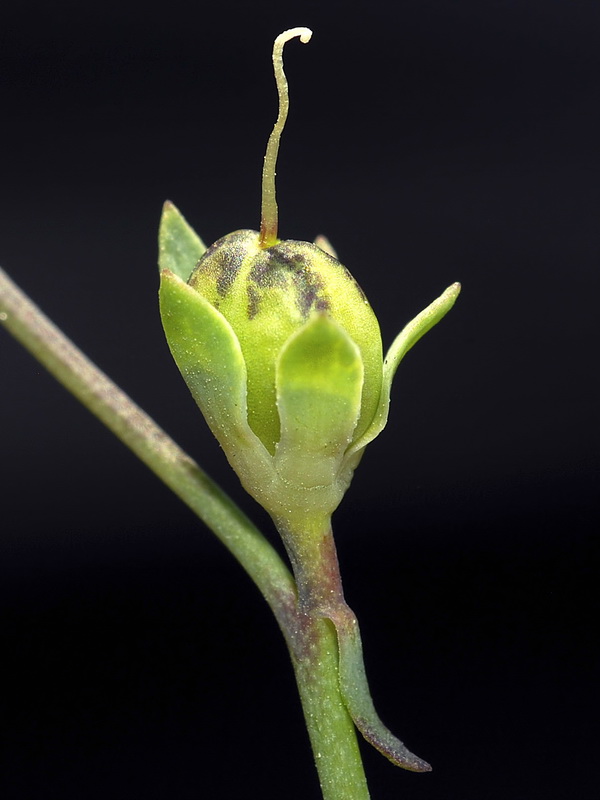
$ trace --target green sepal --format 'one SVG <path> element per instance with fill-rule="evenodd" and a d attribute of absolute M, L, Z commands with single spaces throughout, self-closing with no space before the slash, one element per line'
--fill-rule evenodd
<path fill-rule="evenodd" d="M 321 234 L 318 234 L 314 241 L 314 244 L 326 253 L 331 256 L 339 261 L 337 253 L 335 249 L 327 237 Z"/>
<path fill-rule="evenodd" d="M 214 434 L 227 452 L 228 446 L 235 446 L 236 439 L 247 439 L 250 432 L 247 422 L 246 395 L 246 367 L 238 340 L 230 325 L 220 313 L 198 293 L 172 272 L 166 270 L 161 273 L 160 296 L 160 312 L 168 344 L 174 359 L 182 375 Z"/>
<path fill-rule="evenodd" d="M 159 271 L 169 270 L 183 280 L 187 282 L 198 261 L 207 249 L 203 242 L 179 211 L 170 201 L 165 201 L 163 208 L 159 230 Z"/>
<path fill-rule="evenodd" d="M 287 340 L 279 356 L 276 367 L 276 390 L 281 432 L 275 455 L 276 470 L 282 479 L 307 488 L 332 484 L 350 442 L 360 414 L 364 369 L 360 350 L 343 328 L 324 312 L 315 315 Z"/>
<path fill-rule="evenodd" d="M 365 671 L 361 639 L 358 623 L 355 616 L 351 613 L 337 614 L 333 612 L 327 615 L 334 624 L 338 640 L 340 688 L 346 707 L 356 726 L 364 738 L 395 765 L 411 771 L 420 772 L 431 772 L 431 765 L 411 752 L 383 723 L 379 717 L 372 700 Z"/>
<path fill-rule="evenodd" d="M 397 369 L 404 356 L 416 343 L 423 336 L 443 318 L 453 306 L 460 292 L 461 287 L 460 283 L 454 283 L 443 292 L 440 296 L 408 323 L 396 338 L 387 352 L 383 366 L 383 374 L 382 389 L 376 413 L 370 426 L 348 452 L 348 458 L 362 449 L 382 431 L 387 422 L 389 411 L 392 383 Z"/>

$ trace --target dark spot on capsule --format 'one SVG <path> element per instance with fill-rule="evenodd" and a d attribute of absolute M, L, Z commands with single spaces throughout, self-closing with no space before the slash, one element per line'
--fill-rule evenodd
<path fill-rule="evenodd" d="M 256 287 L 249 283 L 247 288 L 248 298 L 248 319 L 252 320 L 258 313 L 259 309 L 260 301 L 260 292 L 256 288 Z"/>
<path fill-rule="evenodd" d="M 298 250 L 299 247 L 305 248 L 305 243 L 286 242 L 271 249 L 269 253 L 271 263 L 269 268 L 271 273 L 284 275 L 289 278 L 295 291 L 295 301 L 302 316 L 306 318 L 312 310 L 326 311 L 330 309 L 330 302 L 321 278 L 311 265 L 310 251 L 306 253 Z"/>
<path fill-rule="evenodd" d="M 327 311 L 330 309 L 330 302 L 323 290 L 323 284 L 319 277 L 311 271 L 307 271 L 301 280 L 297 280 L 297 302 L 303 316 L 307 317 L 312 310 Z"/>
<path fill-rule="evenodd" d="M 256 286 L 262 289 L 285 285 L 286 279 L 285 275 L 272 264 L 272 258 L 267 251 L 261 259 L 256 261 L 250 270 L 248 276 L 248 280 L 254 282 Z"/>
<path fill-rule="evenodd" d="M 256 232 L 245 230 L 241 230 L 223 237 L 208 248 L 198 263 L 190 279 L 190 284 L 194 285 L 194 276 L 198 274 L 209 275 L 215 282 L 218 294 L 222 297 L 226 295 L 237 278 L 248 249 L 249 240 L 256 238 Z"/>
<path fill-rule="evenodd" d="M 333 267 L 342 273 L 346 280 L 355 286 L 361 298 L 366 301 L 367 299 L 365 294 L 361 287 L 349 271 L 335 258 L 329 254 L 322 251 L 316 245 L 312 245 L 309 243 L 302 243 L 309 249 L 309 253 L 314 247 L 319 253 L 320 259 L 327 259 Z M 290 242 L 290 244 L 302 244 L 300 243 Z M 318 310 L 328 310 L 326 308 Z"/>
<path fill-rule="evenodd" d="M 285 274 L 273 264 L 273 260 L 270 251 L 265 251 L 255 261 L 249 271 L 247 279 L 248 311 L 248 318 L 252 319 L 260 312 L 260 302 L 264 291 L 275 287 L 284 288 L 286 284 L 287 278 Z"/>

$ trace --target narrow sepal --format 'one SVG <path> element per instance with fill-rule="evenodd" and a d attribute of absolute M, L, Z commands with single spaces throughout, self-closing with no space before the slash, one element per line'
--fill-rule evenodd
<path fill-rule="evenodd" d="M 326 253 L 333 257 L 333 258 L 338 259 L 337 253 L 335 249 L 327 237 L 321 234 L 320 234 L 314 239 L 314 244 Z"/>
<path fill-rule="evenodd" d="M 224 447 L 234 437 L 245 436 L 248 432 L 246 404 L 246 368 L 239 342 L 229 323 L 209 302 L 172 272 L 166 270 L 161 273 L 160 298 L 160 312 L 167 340 L 175 362 L 213 432 Z"/>
<path fill-rule="evenodd" d="M 302 486 L 329 484 L 334 479 L 344 453 L 350 442 L 360 414 L 364 369 L 359 348 L 344 330 L 326 314 L 317 314 L 287 340 L 279 356 L 276 368 L 276 389 L 281 433 L 275 456 L 276 469 L 284 480 L 292 480 Z"/>
<path fill-rule="evenodd" d="M 168 269 L 184 281 L 187 282 L 198 261 L 207 249 L 203 242 L 179 211 L 170 201 L 165 201 L 163 208 L 159 230 L 159 271 Z"/>
<path fill-rule="evenodd" d="M 340 687 L 343 698 L 349 713 L 358 729 L 366 740 L 394 764 L 405 769 L 416 772 L 431 772 L 431 767 L 427 762 L 415 755 L 382 723 L 373 704 L 365 672 L 361 640 L 358 623 L 353 614 L 344 614 L 341 618 L 332 613 L 331 618 L 335 626 L 338 640 Z"/>
<path fill-rule="evenodd" d="M 417 341 L 441 320 L 453 306 L 460 292 L 461 287 L 460 283 L 454 283 L 444 291 L 442 295 L 435 300 L 404 327 L 392 344 L 385 357 L 383 368 L 382 389 L 378 407 L 372 423 L 362 436 L 352 447 L 348 455 L 355 453 L 363 448 L 383 430 L 387 422 L 389 411 L 392 382 L 399 364 L 408 351 L 415 345 Z"/>

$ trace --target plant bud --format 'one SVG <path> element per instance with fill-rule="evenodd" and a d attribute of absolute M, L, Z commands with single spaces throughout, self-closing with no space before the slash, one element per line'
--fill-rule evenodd
<path fill-rule="evenodd" d="M 277 206 L 275 198 L 275 167 L 279 141 L 288 111 L 288 95 L 282 60 L 283 44 L 297 35 L 306 43 L 311 35 L 307 28 L 296 28 L 277 37 L 272 57 L 280 100 L 278 118 L 268 143 L 263 172 L 261 231 L 241 230 L 227 235 L 205 250 L 200 240 L 172 204 L 166 204 L 160 231 L 161 314 L 169 346 L 188 386 L 246 489 L 274 516 L 280 518 L 298 511 L 330 515 L 341 499 L 366 444 L 379 433 L 386 423 L 392 377 L 402 356 L 418 338 L 449 310 L 459 290 L 457 283 L 404 330 L 383 362 L 379 324 L 360 287 L 339 260 L 314 243 L 277 239 Z"/>
<path fill-rule="evenodd" d="M 207 250 L 189 279 L 189 284 L 219 311 L 231 325 L 239 341 L 246 365 L 248 416 L 249 425 L 272 455 L 280 438 L 280 424 L 276 393 L 276 367 L 279 355 L 286 341 L 316 315 L 325 315 L 336 321 L 358 347 L 364 370 L 360 413 L 353 436 L 362 434 L 374 416 L 379 399 L 382 377 L 382 347 L 377 319 L 360 288 L 347 270 L 335 259 L 313 244 L 306 242 L 284 241 L 265 249 L 260 247 L 258 232 L 243 230 L 225 236 Z"/>

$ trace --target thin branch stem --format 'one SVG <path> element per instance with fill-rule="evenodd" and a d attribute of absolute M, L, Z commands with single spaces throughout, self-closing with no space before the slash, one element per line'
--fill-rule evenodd
<path fill-rule="evenodd" d="M 232 553 L 254 581 L 274 612 L 280 625 L 288 627 L 287 615 L 295 605 L 295 585 L 291 574 L 275 549 L 225 493 L 210 478 L 168 435 L 70 341 L 16 285 L 0 268 L 0 321 L 51 373 L 62 384 L 96 416 L 154 472 L 175 494 L 181 498 L 218 537 Z"/>

